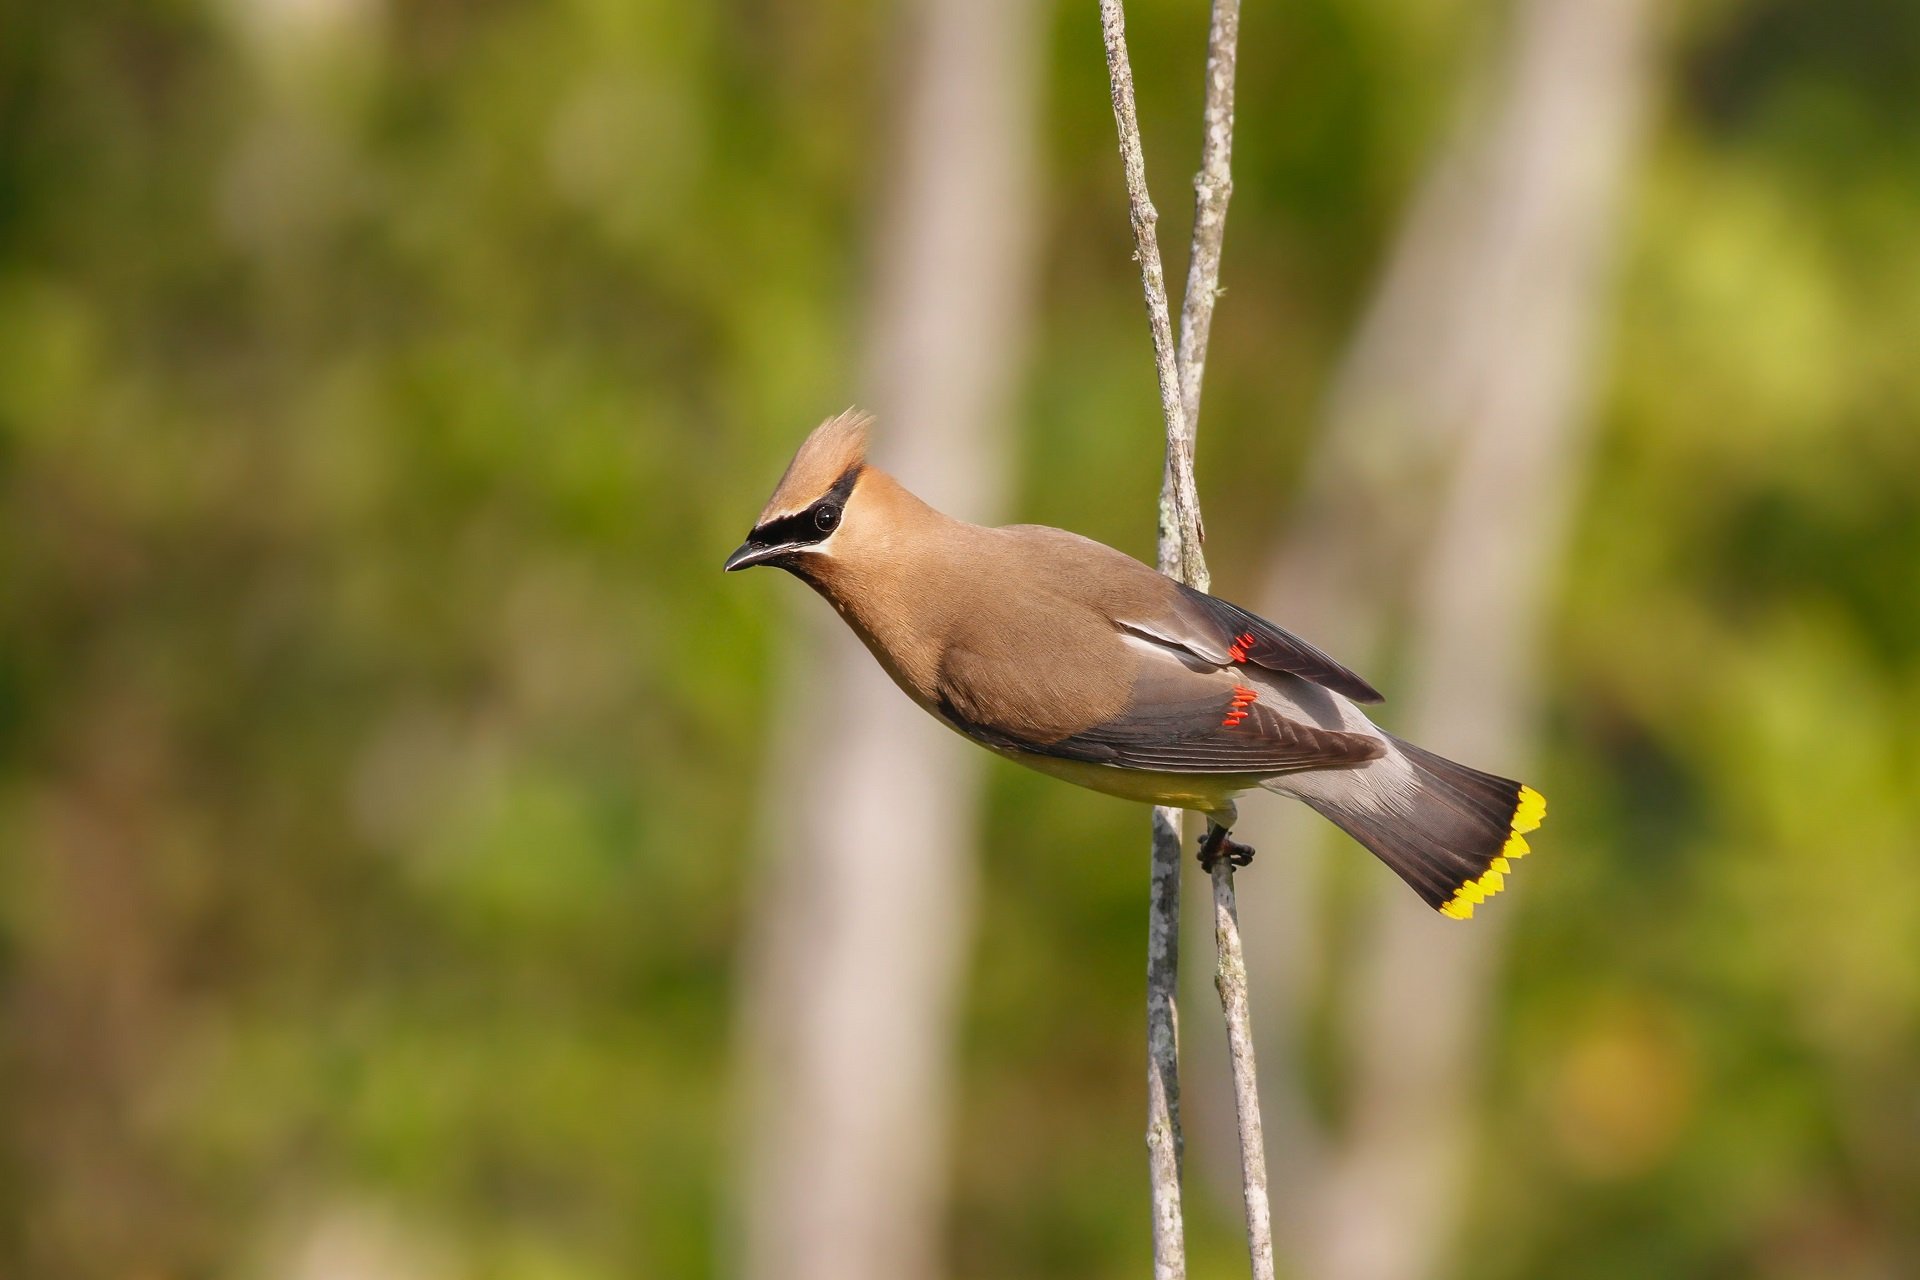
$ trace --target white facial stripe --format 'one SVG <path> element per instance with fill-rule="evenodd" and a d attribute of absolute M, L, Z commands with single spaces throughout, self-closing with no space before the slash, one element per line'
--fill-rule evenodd
<path fill-rule="evenodd" d="M 844 524 L 844 519 L 828 536 L 816 542 L 800 545 L 793 548 L 793 553 L 828 553 Z"/>

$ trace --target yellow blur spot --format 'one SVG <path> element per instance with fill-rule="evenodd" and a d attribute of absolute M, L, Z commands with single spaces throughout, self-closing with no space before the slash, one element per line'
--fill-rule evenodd
<path fill-rule="evenodd" d="M 1542 1137 L 1572 1171 L 1595 1180 L 1617 1181 L 1642 1177 L 1674 1151 L 1700 1103 L 1701 1065 L 1689 1025 L 1677 1007 L 1653 991 L 1626 991 L 1590 998 L 1559 1038 L 1560 1048 L 1538 1064 L 1546 1124 Z"/>
<path fill-rule="evenodd" d="M 1487 870 L 1478 877 L 1459 886 L 1450 900 L 1439 907 L 1440 914 L 1453 919 L 1470 919 L 1475 906 L 1504 889 L 1504 876 L 1512 871 L 1511 860 L 1517 860 L 1531 851 L 1522 833 L 1538 829 L 1544 819 L 1546 806 L 1544 797 L 1532 788 L 1522 785 L 1508 837 L 1499 854 L 1492 859 Z"/>

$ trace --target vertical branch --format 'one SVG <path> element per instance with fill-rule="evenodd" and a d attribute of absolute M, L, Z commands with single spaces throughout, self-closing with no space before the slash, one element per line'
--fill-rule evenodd
<path fill-rule="evenodd" d="M 1155 1280 L 1185 1280 L 1185 1266 L 1181 1195 L 1182 1133 L 1179 1114 L 1178 1035 L 1175 995 L 1178 984 L 1179 904 L 1183 849 L 1180 809 L 1154 808 L 1152 817 L 1147 992 L 1148 1044 L 1148 1117 L 1147 1140 L 1151 1189 L 1151 1217 Z"/>
<path fill-rule="evenodd" d="M 1196 437 L 1207 347 L 1216 299 L 1227 210 L 1232 191 L 1231 155 L 1240 0 L 1215 0 L 1210 21 L 1201 169 L 1195 179 L 1196 197 L 1188 275 L 1181 319 L 1179 362 L 1183 415 L 1189 442 Z M 1216 984 L 1227 1029 L 1241 1160 L 1242 1187 L 1252 1274 L 1256 1280 L 1271 1280 L 1274 1273 L 1271 1214 L 1246 969 L 1241 949 L 1231 860 L 1219 859 L 1212 870 L 1217 965 Z"/>
<path fill-rule="evenodd" d="M 1158 558 L 1160 570 L 1204 589 L 1207 579 L 1202 550 L 1197 493 L 1192 476 L 1193 439 L 1184 414 L 1163 268 L 1155 231 L 1157 215 L 1148 193 L 1120 0 L 1100 0 L 1100 17 L 1133 231 L 1152 337 L 1167 445 L 1158 523 Z M 1176 1007 L 1180 877 L 1183 846 L 1180 809 L 1162 807 L 1153 811 L 1148 968 L 1148 1144 L 1155 1280 L 1183 1280 L 1186 1275 L 1180 1183 L 1181 1148 Z"/>
<path fill-rule="evenodd" d="M 1185 411 L 1163 267 L 1156 234 L 1157 212 L 1148 193 L 1131 70 L 1125 43 L 1124 16 L 1121 0 L 1100 0 L 1100 10 L 1111 91 L 1133 229 L 1155 355 L 1157 377 L 1167 438 L 1166 469 L 1159 528 L 1159 561 L 1161 570 L 1203 591 L 1209 582 L 1202 552 L 1203 530 L 1193 472 L 1194 433 Z"/>
<path fill-rule="evenodd" d="M 1188 274 L 1183 303 L 1178 357 L 1183 411 L 1189 441 L 1197 434 L 1201 389 L 1213 310 L 1219 292 L 1218 283 L 1227 209 L 1232 192 L 1231 147 L 1234 118 L 1234 86 L 1240 0 L 1214 0 L 1210 24 L 1203 126 L 1202 164 L 1195 180 L 1196 196 Z"/>
<path fill-rule="evenodd" d="M 1274 1259 L 1262 1123 L 1248 995 L 1247 974 L 1240 941 L 1231 860 L 1218 858 L 1212 870 L 1217 958 L 1216 984 L 1226 1024 L 1241 1151 L 1242 1185 L 1253 1280 L 1274 1280 Z"/>
<path fill-rule="evenodd" d="M 1203 591 L 1210 584 L 1202 548 L 1204 534 L 1193 470 L 1201 385 L 1218 280 L 1226 214 L 1232 188 L 1230 166 L 1239 0 L 1215 0 L 1210 24 L 1201 171 L 1196 179 L 1195 218 L 1177 354 L 1155 227 L 1158 217 L 1148 193 L 1120 0 L 1102 0 L 1100 9 L 1113 104 L 1155 356 L 1167 441 L 1159 517 L 1158 559 L 1161 570 Z M 1161 1280 L 1186 1274 L 1181 1229 L 1176 990 L 1181 840 L 1180 810 L 1161 807 L 1154 812 L 1148 971 L 1150 1173 L 1152 1179 L 1155 1276 Z M 1249 1248 L 1255 1280 L 1271 1280 L 1273 1268 L 1269 1202 L 1245 970 L 1240 951 L 1231 862 L 1221 859 L 1212 872 L 1219 965 L 1217 984 L 1230 1036 Z"/>

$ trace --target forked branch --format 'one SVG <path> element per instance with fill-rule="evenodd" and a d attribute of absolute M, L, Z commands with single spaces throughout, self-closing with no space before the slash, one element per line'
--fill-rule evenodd
<path fill-rule="evenodd" d="M 1192 247 L 1177 352 L 1156 233 L 1157 213 L 1148 194 L 1121 0 L 1101 0 L 1100 9 L 1113 104 L 1154 351 L 1167 443 L 1159 517 L 1158 559 L 1161 570 L 1203 591 L 1210 585 L 1202 548 L 1204 534 L 1193 470 L 1199 404 L 1231 183 L 1230 161 L 1239 0 L 1215 0 L 1210 27 L 1202 166 L 1197 179 Z M 1156 1280 L 1185 1276 L 1181 1212 L 1176 990 L 1181 844 L 1180 810 L 1162 808 L 1154 812 L 1148 969 L 1149 1145 Z M 1227 1025 L 1241 1152 L 1249 1252 L 1255 1280 L 1273 1277 L 1270 1214 L 1255 1061 L 1230 861 L 1221 857 L 1211 869 L 1218 965 L 1216 983 Z"/>

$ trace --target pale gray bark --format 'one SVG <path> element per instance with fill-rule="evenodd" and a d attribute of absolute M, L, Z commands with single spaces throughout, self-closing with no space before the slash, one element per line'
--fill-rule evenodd
<path fill-rule="evenodd" d="M 1232 189 L 1231 154 L 1240 0 L 1215 0 L 1211 14 L 1203 119 L 1202 165 L 1195 179 L 1196 195 L 1188 277 L 1182 311 L 1179 356 L 1183 415 L 1190 440 L 1197 435 L 1205 359 L 1217 296 L 1226 217 Z M 1256 1050 L 1235 897 L 1234 868 L 1223 859 L 1211 871 L 1216 949 L 1216 987 L 1223 1011 L 1235 1105 L 1242 1193 L 1251 1271 L 1254 1280 L 1273 1280 L 1274 1252 L 1262 1112 L 1259 1097 Z"/>
<path fill-rule="evenodd" d="M 1188 273 L 1183 301 L 1178 355 L 1183 413 L 1188 433 L 1197 433 L 1203 379 L 1213 311 L 1219 294 L 1219 277 L 1226 218 L 1232 190 L 1231 156 L 1240 0 L 1216 0 L 1212 5 L 1205 79 L 1202 162 L 1195 179 L 1196 198 Z"/>
<path fill-rule="evenodd" d="M 1589 368 L 1626 176 L 1647 94 L 1650 9 L 1645 0 L 1522 0 L 1484 112 L 1443 156 L 1417 202 L 1332 400 L 1327 438 L 1269 592 L 1290 622 L 1360 663 L 1405 611 L 1412 714 L 1394 719 L 1396 730 L 1468 763 L 1524 774 L 1538 621 L 1550 589 L 1572 480 L 1585 453 Z M 1282 1183 L 1312 1188 L 1294 1235 L 1303 1273 L 1335 1280 L 1411 1280 L 1441 1273 L 1455 1228 L 1492 972 L 1512 900 L 1503 899 L 1464 926 L 1437 918 L 1389 877 L 1380 877 L 1361 954 L 1336 961 L 1362 974 L 1350 1007 L 1352 1110 L 1340 1131 L 1293 1143 L 1293 1128 L 1311 1127 L 1297 1094 L 1278 1100 L 1294 1163 Z M 1293 1003 L 1273 1012 L 1294 1017 L 1311 957 L 1293 953 L 1261 985 Z M 1508 889 L 1524 894 L 1524 873 Z"/>
<path fill-rule="evenodd" d="M 1152 337 L 1166 436 L 1166 456 L 1159 510 L 1158 557 L 1161 571 L 1204 586 L 1206 578 L 1196 490 L 1192 480 L 1192 439 L 1184 414 L 1163 268 L 1155 229 L 1157 215 L 1147 191 L 1130 64 L 1126 51 L 1123 7 L 1118 0 L 1101 0 L 1100 15 L 1132 225 Z M 1183 1280 L 1186 1274 L 1180 1176 L 1183 1151 L 1179 1112 L 1178 1027 L 1176 1004 L 1181 860 L 1183 855 L 1182 811 L 1161 806 L 1152 814 L 1147 989 L 1148 1043 L 1148 1146 L 1154 1274 L 1157 1280 Z"/>
<path fill-rule="evenodd" d="M 1262 1115 L 1257 1084 L 1255 1043 L 1248 1000 L 1248 979 L 1241 945 L 1231 863 L 1223 858 L 1211 870 L 1217 961 L 1216 984 L 1226 1028 L 1241 1159 L 1242 1193 L 1253 1280 L 1273 1280 L 1275 1267 Z"/>
<path fill-rule="evenodd" d="M 1178 357 L 1156 228 L 1159 215 L 1150 198 L 1145 173 L 1132 74 L 1125 41 L 1124 8 L 1120 0 L 1101 0 L 1100 12 L 1113 111 L 1115 116 L 1132 226 L 1153 345 L 1158 386 L 1166 432 L 1166 455 L 1159 529 L 1159 568 L 1204 591 L 1208 583 L 1202 547 L 1204 532 L 1193 474 L 1194 429 L 1185 412 Z M 1202 302 L 1210 309 L 1213 295 L 1210 289 Z"/>
<path fill-rule="evenodd" d="M 1227 206 L 1231 191 L 1230 160 L 1239 5 L 1236 0 L 1215 0 L 1207 61 L 1202 167 L 1198 179 L 1189 273 L 1177 353 L 1156 232 L 1157 215 L 1148 193 L 1120 0 L 1102 0 L 1100 8 L 1112 99 L 1156 364 L 1167 443 L 1160 507 L 1158 554 L 1160 569 L 1204 591 L 1209 583 L 1202 547 L 1204 532 L 1192 468 L 1206 349 L 1215 302 Z M 1176 1011 L 1181 811 L 1160 807 L 1153 812 L 1148 975 L 1149 1105 L 1148 1132 L 1155 1276 L 1162 1280 L 1185 1276 L 1180 1179 L 1181 1154 Z M 1255 1280 L 1272 1280 L 1273 1252 L 1255 1056 L 1236 915 L 1232 864 L 1222 859 L 1212 872 L 1218 964 L 1217 983 L 1229 1039 L 1239 1133 L 1249 1253 Z"/>
<path fill-rule="evenodd" d="M 775 771 L 743 976 L 742 1037 L 746 1171 L 742 1273 L 752 1280 L 918 1280 L 940 1274 L 952 1027 L 972 908 L 980 757 L 913 708 L 818 600 L 799 599 L 788 681 L 793 693 L 774 741 Z M 1034 161 L 1044 14 L 1028 0 L 920 0 L 912 6 L 899 88 L 905 96 L 883 203 L 860 400 L 879 414 L 878 455 L 939 507 L 976 520 L 994 516 L 1009 469 L 1006 424 L 1030 307 L 1037 213 Z M 832 752 L 818 750 L 822 726 L 831 726 Z"/>
<path fill-rule="evenodd" d="M 1146 1136 L 1149 1158 L 1154 1280 L 1183 1280 L 1186 1275 L 1181 1190 L 1184 1139 L 1181 1122 L 1178 1065 L 1179 1051 L 1177 1009 L 1180 890 L 1183 854 L 1182 813 L 1177 808 L 1154 808 L 1151 819 L 1149 931 L 1147 978 L 1148 1066 L 1148 1122 Z"/>

